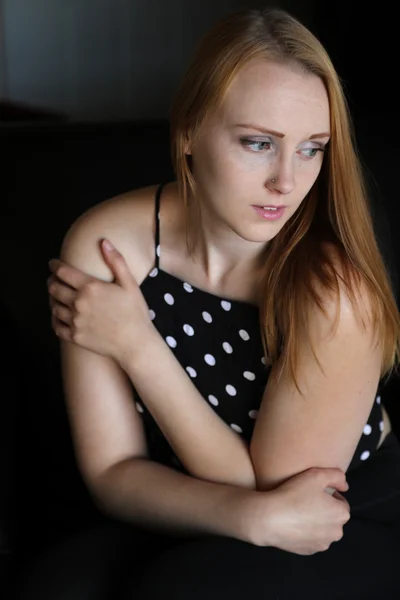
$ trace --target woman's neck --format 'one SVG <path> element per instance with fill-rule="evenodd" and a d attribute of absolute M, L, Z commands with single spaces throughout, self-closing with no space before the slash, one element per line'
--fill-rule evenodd
<path fill-rule="evenodd" d="M 224 223 L 219 221 L 205 207 L 200 210 L 196 202 L 191 201 L 188 206 L 186 223 L 187 229 L 187 236 L 191 258 L 202 270 L 207 281 L 213 288 L 222 286 L 225 281 L 239 276 L 247 279 L 258 278 L 262 269 L 266 246 L 265 243 L 250 242 L 241 238 Z"/>

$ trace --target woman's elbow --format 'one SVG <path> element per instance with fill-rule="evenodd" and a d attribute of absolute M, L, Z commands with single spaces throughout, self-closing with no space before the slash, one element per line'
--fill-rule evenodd
<path fill-rule="evenodd" d="M 235 462 L 227 467 L 226 465 L 221 468 L 216 468 L 215 464 L 206 469 L 202 468 L 192 470 L 190 474 L 195 477 L 206 481 L 239 487 L 251 490 L 256 490 L 257 482 L 253 466 L 250 460 L 249 461 Z"/>

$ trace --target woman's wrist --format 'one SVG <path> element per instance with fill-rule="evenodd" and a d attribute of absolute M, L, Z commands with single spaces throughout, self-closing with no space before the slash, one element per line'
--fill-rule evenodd
<path fill-rule="evenodd" d="M 231 510 L 229 516 L 233 530 L 233 535 L 235 538 L 248 543 L 255 544 L 257 537 L 256 533 L 258 526 L 258 516 L 253 509 L 255 497 L 254 497 L 255 491 L 241 488 L 237 488 L 233 494 Z"/>
<path fill-rule="evenodd" d="M 121 345 L 119 353 L 115 358 L 123 370 L 128 373 L 132 373 L 136 370 L 146 365 L 159 344 L 163 341 L 159 333 L 151 322 L 145 325 L 139 335 L 131 336 L 128 343 L 123 346 Z"/>
<path fill-rule="evenodd" d="M 267 547 L 276 545 L 274 530 L 274 495 L 272 491 L 264 492 L 253 490 L 241 490 L 236 499 L 237 505 L 236 507 L 238 536 L 242 540 L 257 546 Z"/>
<path fill-rule="evenodd" d="M 220 513 L 219 521 L 222 534 L 235 539 L 248 543 L 256 545 L 263 545 L 257 543 L 259 536 L 260 513 L 257 509 L 254 495 L 257 492 L 237 486 L 230 486 L 226 486 L 226 492 L 218 505 L 214 505 L 213 513 Z"/>

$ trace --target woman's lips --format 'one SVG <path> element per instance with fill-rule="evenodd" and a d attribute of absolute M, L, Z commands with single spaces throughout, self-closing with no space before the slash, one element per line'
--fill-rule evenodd
<path fill-rule="evenodd" d="M 278 209 L 272 210 L 268 210 L 267 208 L 260 206 L 252 205 L 255 210 L 260 217 L 266 220 L 271 220 L 271 221 L 279 219 L 283 214 L 285 210 L 286 207 L 276 208 Z"/>

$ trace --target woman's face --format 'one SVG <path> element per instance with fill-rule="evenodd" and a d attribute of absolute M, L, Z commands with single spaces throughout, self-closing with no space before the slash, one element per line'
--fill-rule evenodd
<path fill-rule="evenodd" d="M 313 185 L 320 171 L 323 160 L 323 150 L 329 139 L 330 129 L 330 116 L 328 95 L 321 79 L 311 74 L 305 74 L 288 66 L 265 60 L 254 60 L 241 70 L 232 83 L 220 108 L 207 119 L 197 139 L 187 149 L 192 155 L 192 169 L 196 184 L 196 191 L 202 210 L 224 229 L 233 231 L 243 239 L 254 242 L 266 242 L 273 238 L 296 211 Z M 278 220 L 268 220 L 262 207 L 282 204 L 287 206 Z"/>

